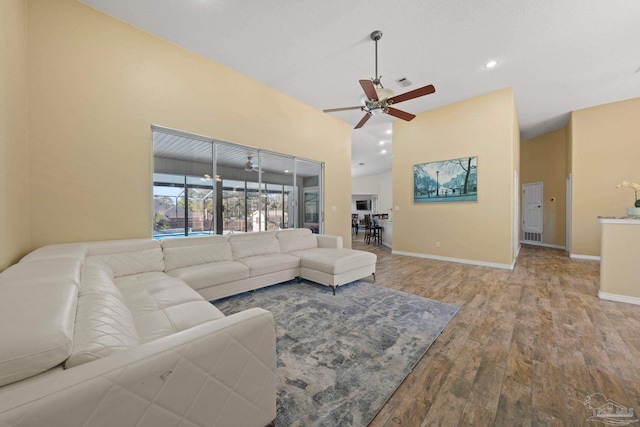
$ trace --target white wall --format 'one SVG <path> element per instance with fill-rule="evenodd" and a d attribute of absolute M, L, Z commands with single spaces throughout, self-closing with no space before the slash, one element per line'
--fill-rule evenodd
<path fill-rule="evenodd" d="M 378 175 L 355 177 L 352 178 L 352 195 L 378 194 L 379 200 L 379 213 L 389 213 L 393 203 L 392 180 L 392 171 L 388 171 Z M 355 205 L 355 200 L 366 199 L 362 197 L 352 197 L 352 212 L 356 214 Z M 359 213 L 366 213 L 362 211 Z"/>
<path fill-rule="evenodd" d="M 379 199 L 380 213 L 386 213 L 391 214 L 393 206 L 393 189 L 392 170 L 379 175 Z"/>

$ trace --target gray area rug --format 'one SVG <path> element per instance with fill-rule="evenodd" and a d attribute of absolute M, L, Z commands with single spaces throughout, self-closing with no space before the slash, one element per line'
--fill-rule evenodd
<path fill-rule="evenodd" d="M 339 287 L 335 297 L 329 287 L 306 282 L 292 281 L 212 302 L 227 316 L 252 307 L 260 307 L 272 312 L 275 318 L 277 342 L 277 408 L 276 427 L 293 426 L 365 426 L 369 423 L 453 317 L 458 310 L 456 306 L 382 287 L 361 281 Z"/>

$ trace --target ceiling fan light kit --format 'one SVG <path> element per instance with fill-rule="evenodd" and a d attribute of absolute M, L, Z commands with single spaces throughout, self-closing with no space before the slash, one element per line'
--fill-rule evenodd
<path fill-rule="evenodd" d="M 367 114 L 356 124 L 355 129 L 361 128 L 369 119 L 372 115 L 376 115 L 384 113 L 408 121 L 414 119 L 415 115 L 391 107 L 391 105 L 426 95 L 434 93 L 435 89 L 433 85 L 426 86 L 395 96 L 393 92 L 389 89 L 384 88 L 381 82 L 381 76 L 378 76 L 378 59 L 377 42 L 382 38 L 382 32 L 378 30 L 371 32 L 370 37 L 375 43 L 375 77 L 369 80 L 358 80 L 364 92 L 360 99 L 362 106 L 337 108 L 322 110 L 327 113 L 333 112 L 359 109 Z"/>

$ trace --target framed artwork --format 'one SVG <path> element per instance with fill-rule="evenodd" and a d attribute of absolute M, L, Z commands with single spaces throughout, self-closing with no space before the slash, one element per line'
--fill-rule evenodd
<path fill-rule="evenodd" d="M 464 202 L 472 202 L 477 201 L 477 156 L 413 165 L 414 187 L 414 203 Z"/>

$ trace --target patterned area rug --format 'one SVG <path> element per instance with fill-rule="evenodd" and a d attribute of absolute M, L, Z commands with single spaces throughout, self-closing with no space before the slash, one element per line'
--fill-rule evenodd
<path fill-rule="evenodd" d="M 224 313 L 228 315 L 253 307 L 260 307 L 272 312 L 275 316 L 277 343 L 277 408 L 276 427 L 293 426 L 365 426 L 369 423 L 453 317 L 458 310 L 456 306 L 378 286 L 362 281 L 339 287 L 335 297 L 329 287 L 305 282 L 293 281 L 212 302 Z"/>

